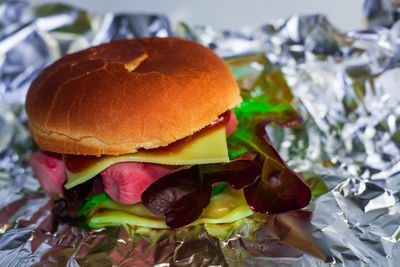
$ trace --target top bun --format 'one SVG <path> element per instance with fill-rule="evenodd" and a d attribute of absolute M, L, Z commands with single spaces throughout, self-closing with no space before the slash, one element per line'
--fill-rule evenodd
<path fill-rule="evenodd" d="M 36 143 L 44 150 L 60 153 L 82 155 L 123 154 L 135 152 L 141 148 L 149 149 L 164 146 L 190 135 L 213 122 L 220 114 L 240 104 L 241 100 L 238 87 L 226 63 L 211 50 L 194 42 L 176 38 L 147 38 L 115 41 L 65 56 L 47 68 L 33 81 L 26 98 L 26 111 L 29 118 L 28 126 Z"/>

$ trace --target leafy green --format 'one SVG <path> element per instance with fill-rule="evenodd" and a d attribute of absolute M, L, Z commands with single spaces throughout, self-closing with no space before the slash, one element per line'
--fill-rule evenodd
<path fill-rule="evenodd" d="M 85 203 L 82 209 L 78 211 L 78 216 L 87 216 L 91 209 L 97 205 L 98 203 L 111 200 L 111 198 L 108 194 L 104 193 L 103 193 L 87 198 Z"/>
<path fill-rule="evenodd" d="M 217 196 L 218 195 L 224 191 L 228 186 L 228 183 L 219 183 L 221 184 L 214 185 L 212 188 L 212 192 L 211 197 Z"/>
<path fill-rule="evenodd" d="M 273 66 L 267 58 L 262 54 L 254 54 L 243 57 L 231 58 L 227 60 L 241 89 L 241 95 L 244 100 L 239 108 L 235 108 L 234 112 L 238 120 L 238 126 L 236 132 L 228 139 L 229 157 L 233 158 L 250 150 L 263 154 L 261 147 L 254 141 L 259 139 L 255 133 L 255 129 L 258 123 L 263 120 L 276 123 L 284 127 L 290 127 L 298 125 L 302 123 L 302 118 L 291 104 L 293 96 L 282 72 Z"/>
<path fill-rule="evenodd" d="M 311 190 L 313 199 L 314 198 L 317 198 L 322 195 L 328 192 L 329 192 L 329 188 L 326 185 L 323 179 L 319 177 L 315 176 L 315 174 L 313 173 L 302 173 L 302 175 L 305 179 Z"/>
<path fill-rule="evenodd" d="M 279 213 L 305 207 L 311 201 L 311 194 L 310 190 L 303 180 L 301 176 L 292 170 L 281 158 L 278 152 L 273 146 L 265 128 L 269 121 L 265 120 L 258 123 L 254 131 L 256 133 L 249 142 L 253 148 L 257 149 L 259 153 L 259 160 L 263 165 L 261 178 L 256 183 L 244 188 L 245 197 L 248 204 L 256 211 L 262 213 Z"/>
<path fill-rule="evenodd" d="M 315 177 L 313 177 L 309 179 L 308 178 L 307 182 L 309 185 L 312 193 L 312 197 L 315 198 L 316 198 L 330 191 L 324 182 L 323 179 Z"/>
<path fill-rule="evenodd" d="M 279 68 L 271 64 L 264 54 L 258 53 L 260 54 L 252 54 L 245 56 L 235 57 L 227 59 L 226 61 L 230 67 L 241 89 L 242 96 L 245 101 L 253 97 L 267 94 L 271 99 L 283 102 L 290 103 L 293 98 L 290 87 L 288 85 L 283 74 Z"/>
<path fill-rule="evenodd" d="M 240 108 L 235 108 L 235 115 L 239 118 L 244 118 L 255 113 L 266 113 L 276 116 L 278 115 L 273 113 L 279 113 L 284 112 L 290 110 L 294 110 L 290 104 L 283 102 L 279 102 L 271 98 L 267 95 L 260 95 L 249 99 L 243 102 L 242 103 Z"/>
<path fill-rule="evenodd" d="M 238 120 L 238 124 L 236 132 L 228 139 L 229 158 L 233 158 L 249 150 L 251 150 L 263 154 L 262 149 L 256 144 L 256 140 L 259 140 L 255 130 L 260 121 L 274 122 L 284 127 L 289 127 L 301 124 L 302 120 L 301 116 L 297 113 L 291 105 L 286 103 L 282 103 L 274 105 L 269 102 L 269 98 L 266 96 L 258 96 L 249 101 L 245 101 L 240 108 L 234 109 L 235 114 Z"/>
<path fill-rule="evenodd" d="M 253 210 L 263 213 L 277 213 L 307 206 L 311 198 L 311 193 L 301 176 L 292 170 L 281 158 L 278 152 L 273 146 L 265 128 L 271 121 L 283 127 L 292 127 L 302 123 L 302 118 L 292 105 L 293 96 L 282 72 L 276 68 L 261 54 L 244 57 L 229 59 L 228 61 L 241 89 L 241 95 L 244 100 L 239 108 L 235 108 L 234 112 L 238 120 L 237 130 L 228 140 L 228 149 L 230 158 L 234 158 L 249 151 L 257 152 L 258 156 L 257 161 L 263 165 L 262 177 L 254 184 L 244 188 L 246 200 Z"/>

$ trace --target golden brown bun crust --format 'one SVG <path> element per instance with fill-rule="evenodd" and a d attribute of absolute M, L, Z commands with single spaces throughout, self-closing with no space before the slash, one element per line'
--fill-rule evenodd
<path fill-rule="evenodd" d="M 34 139 L 42 149 L 58 153 L 92 155 L 111 154 L 122 154 L 134 152 L 141 148 L 153 148 L 164 146 L 194 133 L 217 119 L 218 115 L 238 105 L 241 100 L 236 82 L 227 65 L 211 50 L 197 43 L 177 38 L 144 38 L 146 39 L 121 40 L 91 48 L 66 56 L 44 70 L 31 85 L 26 100 L 26 109 L 29 119 L 28 125 Z"/>

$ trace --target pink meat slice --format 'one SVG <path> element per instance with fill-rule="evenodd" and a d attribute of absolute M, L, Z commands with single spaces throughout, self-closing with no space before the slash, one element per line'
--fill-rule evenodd
<path fill-rule="evenodd" d="M 64 168 L 64 164 L 61 155 L 40 150 L 29 157 L 28 160 L 29 165 L 31 166 L 36 177 L 39 181 L 46 194 L 51 195 L 49 196 L 62 194 L 63 190 L 63 186 L 66 180 L 67 180 L 67 176 Z"/>
<path fill-rule="evenodd" d="M 101 172 L 103 180 L 105 192 L 115 201 L 125 204 L 132 204 L 140 202 L 142 193 L 156 180 L 172 172 L 174 170 L 169 166 L 149 163 L 131 162 L 122 162 L 114 164 Z"/>
<path fill-rule="evenodd" d="M 231 109 L 229 112 L 229 119 L 226 125 L 226 136 L 228 137 L 234 133 L 236 131 L 238 122 L 236 117 L 233 111 Z"/>

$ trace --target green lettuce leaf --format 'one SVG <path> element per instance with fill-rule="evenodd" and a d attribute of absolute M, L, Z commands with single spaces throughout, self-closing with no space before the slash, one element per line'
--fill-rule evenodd
<path fill-rule="evenodd" d="M 239 108 L 235 108 L 234 112 L 238 120 L 238 126 L 236 131 L 228 140 L 229 157 L 233 158 L 250 150 L 260 153 L 262 153 L 262 149 L 253 140 L 258 140 L 255 129 L 260 120 L 277 123 L 283 127 L 291 127 L 301 124 L 303 120 L 301 116 L 292 105 L 293 96 L 282 72 L 277 68 L 275 68 L 263 54 L 255 54 L 247 56 L 227 59 L 227 62 L 235 76 L 241 89 L 241 95 L 244 100 Z"/>
<path fill-rule="evenodd" d="M 111 200 L 111 198 L 108 194 L 104 193 L 103 193 L 87 198 L 85 203 L 82 209 L 78 211 L 78 216 L 87 216 L 92 208 L 94 208 L 98 203 Z"/>

